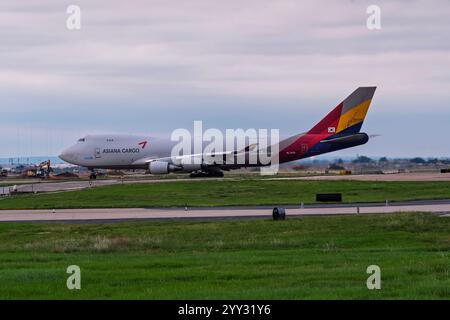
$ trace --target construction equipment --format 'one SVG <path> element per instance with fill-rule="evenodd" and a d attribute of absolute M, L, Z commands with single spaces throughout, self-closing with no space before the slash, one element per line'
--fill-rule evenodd
<path fill-rule="evenodd" d="M 53 170 L 51 167 L 51 161 L 49 160 L 45 161 L 44 161 L 39 164 L 37 169 L 36 172 L 36 177 L 44 178 L 49 178 L 50 173 L 54 171 Z"/>

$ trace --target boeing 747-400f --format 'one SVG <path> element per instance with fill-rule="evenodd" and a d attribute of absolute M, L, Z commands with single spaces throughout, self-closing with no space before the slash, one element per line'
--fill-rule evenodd
<path fill-rule="evenodd" d="M 167 174 L 173 172 L 182 172 L 194 174 L 214 176 L 223 176 L 223 171 L 245 167 L 249 167 L 273 165 L 273 163 L 262 163 L 257 156 L 257 162 L 250 162 L 250 155 L 262 151 L 258 144 L 249 144 L 243 148 L 208 154 L 191 152 L 184 154 L 174 154 L 173 149 L 177 142 L 170 139 L 153 138 L 149 136 L 119 135 L 89 135 L 78 140 L 76 144 L 63 151 L 59 157 L 66 162 L 89 168 L 93 173 L 92 177 L 95 178 L 95 169 L 146 169 L 152 174 Z M 368 142 L 369 136 L 361 131 L 362 125 L 377 87 L 359 87 L 310 130 L 278 142 L 275 149 L 273 144 L 264 147 L 264 151 L 273 157 L 273 151 L 277 150 L 277 160 L 280 164 L 352 147 L 362 145 Z M 243 161 L 236 161 L 239 156 Z"/>

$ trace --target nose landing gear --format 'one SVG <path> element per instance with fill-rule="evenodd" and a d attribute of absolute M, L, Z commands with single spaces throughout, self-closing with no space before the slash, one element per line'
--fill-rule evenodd
<path fill-rule="evenodd" d="M 97 172 L 95 170 L 91 170 L 90 173 L 89 179 L 92 180 L 96 180 L 97 178 Z"/>

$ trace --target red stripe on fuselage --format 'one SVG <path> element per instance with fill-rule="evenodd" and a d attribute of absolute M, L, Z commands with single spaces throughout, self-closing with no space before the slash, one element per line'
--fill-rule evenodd
<path fill-rule="evenodd" d="M 301 158 L 316 144 L 322 140 L 329 136 L 329 134 L 325 135 L 326 134 L 305 134 L 297 139 L 296 141 L 284 149 L 279 153 L 279 162 L 282 163 L 296 160 Z"/>

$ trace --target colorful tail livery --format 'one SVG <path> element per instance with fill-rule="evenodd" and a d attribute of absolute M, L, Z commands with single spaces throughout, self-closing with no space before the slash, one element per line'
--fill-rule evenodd
<path fill-rule="evenodd" d="M 364 121 L 376 89 L 376 87 L 359 87 L 342 102 L 335 107 L 332 111 L 311 129 L 307 133 L 295 136 L 281 142 L 280 145 L 280 162 L 285 162 L 317 155 L 364 144 L 368 141 L 369 137 L 364 133 L 360 133 Z"/>

